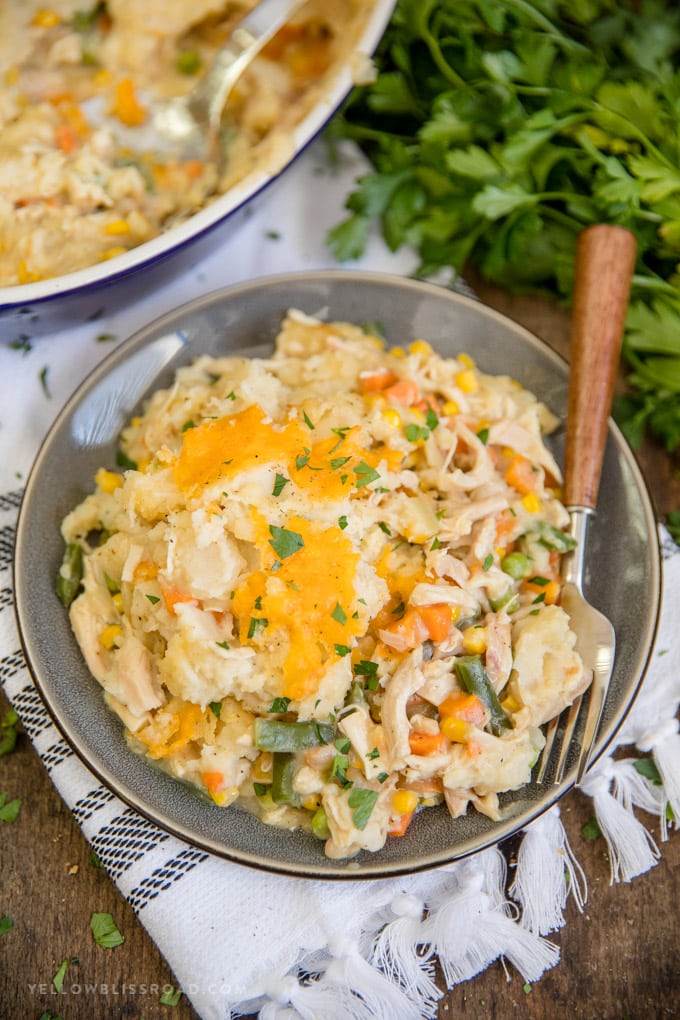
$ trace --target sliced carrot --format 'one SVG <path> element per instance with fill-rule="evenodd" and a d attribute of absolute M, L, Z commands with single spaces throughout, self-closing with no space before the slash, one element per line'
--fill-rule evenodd
<path fill-rule="evenodd" d="M 397 378 L 391 370 L 385 367 L 372 371 L 362 372 L 359 377 L 359 382 L 362 393 L 371 393 L 383 391 L 394 384 Z"/>
<path fill-rule="evenodd" d="M 517 520 L 516 516 L 508 510 L 504 510 L 496 517 L 495 538 L 495 545 L 503 547 L 505 551 L 510 551 L 509 546 L 510 537 L 515 531 Z"/>
<path fill-rule="evenodd" d="M 205 786 L 211 794 L 215 794 L 221 787 L 224 781 L 224 774 L 220 771 L 205 771 L 201 773 L 201 778 Z"/>
<path fill-rule="evenodd" d="M 409 744 L 411 752 L 415 755 L 422 756 L 426 756 L 443 751 L 446 745 L 446 741 L 441 732 L 433 734 L 413 731 L 409 735 Z"/>
<path fill-rule="evenodd" d="M 128 126 L 137 126 L 145 122 L 147 115 L 147 111 L 138 100 L 134 83 L 131 78 L 123 78 L 116 84 L 112 113 L 124 124 Z"/>
<path fill-rule="evenodd" d="M 418 607 L 417 611 L 427 629 L 429 638 L 433 641 L 440 642 L 446 638 L 450 629 L 452 620 L 451 607 L 448 603 L 438 603 L 433 605 Z"/>
<path fill-rule="evenodd" d="M 407 813 L 398 815 L 391 818 L 388 824 L 387 830 L 387 834 L 391 836 L 403 836 L 406 832 L 415 812 L 414 811 Z"/>
<path fill-rule="evenodd" d="M 417 647 L 425 640 L 428 635 L 427 629 L 418 612 L 412 607 L 408 607 L 401 618 L 382 629 L 380 633 L 383 641 L 389 645 L 389 637 L 394 638 L 394 647 L 401 651 L 409 650 Z"/>
<path fill-rule="evenodd" d="M 169 589 L 163 589 L 162 593 L 165 604 L 169 612 L 175 613 L 177 604 L 197 604 L 197 599 L 188 592 L 184 592 L 174 588 Z"/>
<path fill-rule="evenodd" d="M 62 123 L 57 126 L 55 133 L 55 139 L 57 147 L 66 154 L 72 153 L 78 146 L 78 136 L 73 126 L 67 123 Z"/>
<path fill-rule="evenodd" d="M 388 387 L 385 391 L 385 395 L 392 401 L 403 406 L 411 406 L 418 403 L 421 398 L 419 389 L 416 383 L 410 379 L 401 379 Z"/>
<path fill-rule="evenodd" d="M 415 406 L 425 414 L 429 411 L 432 411 L 439 416 L 440 412 L 440 408 L 439 403 L 433 394 L 425 394 L 419 402 Z"/>
<path fill-rule="evenodd" d="M 480 699 L 475 695 L 460 691 L 450 695 L 440 703 L 439 708 L 440 718 L 451 716 L 478 726 L 486 721 L 486 710 Z"/>
<path fill-rule="evenodd" d="M 189 180 L 195 180 L 200 177 L 204 170 L 204 164 L 202 160 L 196 159 L 190 159 L 183 162 L 182 166 L 186 175 Z"/>
<path fill-rule="evenodd" d="M 516 454 L 512 459 L 505 473 L 505 481 L 523 495 L 534 491 L 536 487 L 539 477 L 539 473 L 530 460 L 520 454 Z"/>

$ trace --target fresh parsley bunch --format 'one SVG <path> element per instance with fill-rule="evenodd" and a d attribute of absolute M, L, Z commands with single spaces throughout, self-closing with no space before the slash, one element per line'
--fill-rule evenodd
<path fill-rule="evenodd" d="M 378 222 L 391 249 L 410 244 L 419 252 L 421 276 L 473 263 L 486 278 L 516 292 L 548 291 L 568 301 L 572 293 L 576 236 L 586 225 L 599 222 L 623 224 L 636 235 L 639 253 L 624 341 L 630 391 L 615 411 L 632 445 L 637 446 L 648 428 L 673 452 L 680 446 L 680 75 L 680 7 L 675 0 L 399 0 L 377 55 L 377 80 L 354 90 L 331 132 L 356 140 L 372 162 L 372 172 L 361 178 L 346 202 L 350 215 L 330 232 L 329 244 L 341 261 L 361 255 L 372 223 Z"/>

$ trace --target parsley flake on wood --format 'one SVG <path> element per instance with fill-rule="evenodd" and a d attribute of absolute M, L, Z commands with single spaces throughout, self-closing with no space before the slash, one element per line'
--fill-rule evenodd
<path fill-rule="evenodd" d="M 8 915 L 5 915 L 0 918 L 0 936 L 7 934 L 11 930 L 13 926 L 13 921 L 12 917 Z"/>
<path fill-rule="evenodd" d="M 297 532 L 272 525 L 270 525 L 269 530 L 272 537 L 269 542 L 279 558 L 283 560 L 297 552 L 304 547 L 304 541 L 301 535 Z"/>
<path fill-rule="evenodd" d="M 106 912 L 93 912 L 90 919 L 90 925 L 93 936 L 96 943 L 103 948 L 113 948 L 124 943 L 125 939 L 118 929 L 110 913 Z"/>
<path fill-rule="evenodd" d="M 61 993 L 63 989 L 63 985 L 66 972 L 68 965 L 68 959 L 64 959 L 52 979 L 52 983 L 54 988 L 57 993 Z"/>
<path fill-rule="evenodd" d="M 0 795 L 0 821 L 11 823 L 15 821 L 19 813 L 22 803 L 22 799 L 17 797 L 7 802 L 7 794 L 3 792 Z"/>

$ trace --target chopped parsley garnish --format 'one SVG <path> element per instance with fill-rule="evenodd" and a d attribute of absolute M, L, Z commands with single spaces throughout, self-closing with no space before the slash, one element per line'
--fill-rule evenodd
<path fill-rule="evenodd" d="M 251 617 L 247 634 L 248 639 L 253 638 L 253 637 L 268 626 L 268 620 L 265 618 L 261 618 Z"/>
<path fill-rule="evenodd" d="M 545 586 L 549 584 L 549 579 L 545 577 L 541 576 L 535 576 L 528 579 L 529 583 L 532 583 L 538 586 Z"/>
<path fill-rule="evenodd" d="M 373 760 L 380 757 L 380 752 L 378 748 L 374 747 L 371 751 L 367 753 L 366 757 L 370 760 Z"/>
<path fill-rule="evenodd" d="M 353 822 L 357 829 L 364 830 L 369 820 L 378 797 L 378 791 L 368 789 L 355 787 L 350 793 L 348 799 L 348 804 L 353 810 Z"/>
<path fill-rule="evenodd" d="M 379 473 L 373 468 L 363 461 L 362 461 L 352 469 L 356 477 L 356 485 L 358 489 L 380 478 Z"/>
<path fill-rule="evenodd" d="M 351 649 L 349 646 L 340 644 L 334 644 L 335 652 L 339 657 L 343 657 L 351 653 Z"/>
<path fill-rule="evenodd" d="M 280 495 L 284 488 L 290 481 L 287 477 L 277 473 L 275 479 L 272 493 L 276 498 Z"/>
<path fill-rule="evenodd" d="M 342 607 L 338 601 L 336 604 L 331 614 L 332 618 L 342 625 L 346 623 L 347 619 L 347 615 Z"/>
<path fill-rule="evenodd" d="M 160 602 L 160 597 L 150 594 L 146 594 L 146 597 L 150 603 L 154 605 Z"/>
<path fill-rule="evenodd" d="M 303 411 L 303 418 L 306 425 L 310 430 L 314 430 L 315 426 L 309 417 L 306 411 Z"/>
<path fill-rule="evenodd" d="M 308 463 L 310 456 L 310 450 L 304 447 L 304 454 L 296 456 L 295 463 L 296 469 L 300 470 L 305 467 Z"/>
<path fill-rule="evenodd" d="M 439 419 L 436 413 L 432 408 L 428 408 L 425 416 L 426 426 L 431 430 L 435 429 L 439 423 Z"/>
<path fill-rule="evenodd" d="M 440 538 L 434 537 L 430 546 L 430 550 L 433 551 L 438 549 L 442 547 L 442 542 L 438 539 Z"/>
<path fill-rule="evenodd" d="M 409 442 L 416 442 L 422 439 L 427 439 L 429 435 L 429 428 L 412 423 L 405 426 L 405 435 Z"/>
<path fill-rule="evenodd" d="M 489 429 L 490 428 L 486 427 L 481 429 L 477 432 L 477 436 L 479 440 L 480 440 L 482 444 L 486 445 L 489 437 Z"/>
<path fill-rule="evenodd" d="M 383 532 L 389 536 L 392 534 L 390 527 L 384 522 L 378 522 L 378 526 Z"/>
<path fill-rule="evenodd" d="M 350 456 L 334 458 L 330 461 L 331 469 L 336 470 L 343 466 L 350 460 Z"/>
<path fill-rule="evenodd" d="M 493 564 L 493 554 L 488 554 L 485 558 L 482 565 L 484 571 L 488 571 Z"/>
<path fill-rule="evenodd" d="M 389 777 L 389 773 L 385 772 L 382 772 L 378 774 L 377 778 L 378 780 L 381 784 L 385 782 Z"/>
<path fill-rule="evenodd" d="M 216 642 L 218 646 L 225 650 L 229 650 L 230 646 L 229 642 L 225 640 L 226 641 L 220 641 Z"/>
<path fill-rule="evenodd" d="M 95 912 L 91 915 L 90 924 L 95 942 L 100 946 L 104 948 L 113 948 L 124 943 L 125 939 L 118 929 L 110 913 L 104 912 Z"/>
<path fill-rule="evenodd" d="M 341 530 L 347 529 L 348 525 L 348 521 L 347 516 L 343 515 L 338 518 L 338 525 Z"/>
<path fill-rule="evenodd" d="M 261 797 L 265 796 L 269 789 L 267 785 L 257 782 L 253 782 L 253 789 L 254 793 L 257 797 Z"/>
<path fill-rule="evenodd" d="M 343 427 L 341 428 L 333 428 L 331 431 L 339 437 L 338 441 L 331 449 L 328 453 L 332 454 L 336 451 L 345 439 L 347 434 L 349 430 L 349 427 Z"/>
<path fill-rule="evenodd" d="M 46 366 L 41 369 L 39 374 L 39 378 L 41 386 L 46 397 L 51 398 L 51 393 L 49 389 L 48 380 L 48 376 L 49 370 L 47 366 Z"/>
<path fill-rule="evenodd" d="M 209 703 L 209 707 L 212 712 L 217 719 L 220 719 L 222 708 L 222 701 L 216 701 Z"/>
<path fill-rule="evenodd" d="M 196 427 L 194 420 L 189 419 L 183 424 L 181 428 L 181 432 L 187 431 Z"/>
<path fill-rule="evenodd" d="M 304 545 L 304 541 L 302 537 L 299 533 L 272 525 L 270 525 L 269 530 L 271 535 L 270 544 L 278 556 L 281 560 L 285 559 L 300 550 Z"/>
<path fill-rule="evenodd" d="M 276 697 L 267 711 L 271 713 L 283 713 L 287 712 L 290 704 L 290 699 L 286 697 Z"/>
<path fill-rule="evenodd" d="M 137 464 L 127 456 L 125 452 L 119 449 L 116 454 L 116 465 L 125 470 L 137 470 Z"/>

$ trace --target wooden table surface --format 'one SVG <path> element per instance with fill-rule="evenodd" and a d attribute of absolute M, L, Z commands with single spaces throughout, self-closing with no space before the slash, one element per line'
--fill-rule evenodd
<path fill-rule="evenodd" d="M 91 851 L 71 815 L 55 791 L 26 735 L 21 736 L 13 753 L 0 758 L 0 791 L 24 801 L 14 824 L 0 823 L 0 915 L 13 917 L 13 928 L 0 938 L 0 1020 L 35 1020 L 59 1016 L 65 1020 L 108 1020 L 112 1018 L 196 1020 L 196 1014 L 184 995 L 175 1007 L 159 1003 L 163 989 L 177 984 L 162 956 L 104 871 L 90 864 Z M 609 863 L 603 838 L 588 841 L 580 831 L 593 814 L 587 797 L 573 791 L 562 800 L 562 816 L 573 848 L 589 880 L 589 898 L 583 914 L 569 903 L 567 926 L 553 936 L 562 951 L 560 964 L 529 989 L 513 969 L 508 975 L 500 963 L 445 994 L 440 1003 L 439 1018 L 546 1020 L 566 1016 L 588 1020 L 649 1020 L 680 1015 L 680 972 L 678 960 L 678 905 L 680 901 L 680 835 L 676 833 L 663 845 L 659 865 L 629 884 L 610 885 Z M 564 355 L 568 352 L 568 316 L 544 299 L 513 298 L 476 281 L 477 291 L 484 300 L 532 330 Z M 660 449 L 648 443 L 638 456 L 660 514 L 680 506 L 680 485 L 673 465 Z M 88 925 L 93 911 L 111 912 L 126 942 L 111 951 L 95 946 Z M 64 959 L 70 960 L 64 992 L 57 996 L 50 981 Z M 645 819 L 658 840 L 658 826 L 652 817 Z M 8 706 L 0 694 L 0 717 Z M 86 983 L 97 991 L 77 991 Z"/>

